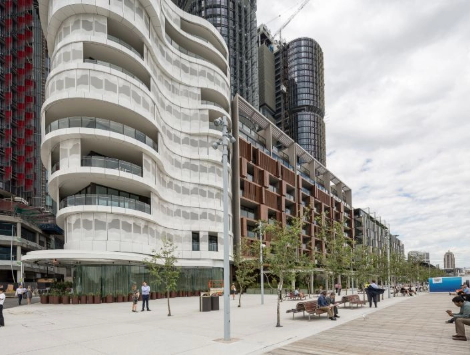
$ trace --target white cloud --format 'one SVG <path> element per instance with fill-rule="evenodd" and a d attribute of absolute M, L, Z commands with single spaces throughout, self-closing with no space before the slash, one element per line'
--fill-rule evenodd
<path fill-rule="evenodd" d="M 358 0 L 349 1 L 339 0 L 322 1 L 312 0 L 295 18 L 283 32 L 283 37 L 289 40 L 303 36 L 312 37 L 320 44 L 324 52 L 326 91 L 328 166 L 353 189 L 353 204 L 357 207 L 369 207 L 389 223 L 394 234 L 399 234 L 407 251 L 415 249 L 431 252 L 431 262 L 443 265 L 443 255 L 448 249 L 455 253 L 457 266 L 470 266 L 470 41 L 469 0 L 388 1 Z M 258 23 L 266 22 L 282 12 L 287 7 L 283 1 L 258 0 Z M 280 20 L 272 22 L 269 26 L 274 32 L 286 18 L 284 15 Z"/>

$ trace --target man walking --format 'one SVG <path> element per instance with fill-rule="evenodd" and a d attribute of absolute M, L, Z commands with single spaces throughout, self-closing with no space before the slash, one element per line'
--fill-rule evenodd
<path fill-rule="evenodd" d="M 5 299 L 5 294 L 3 292 L 3 288 L 0 288 L 0 327 L 2 327 L 6 324 L 4 324 L 3 310 L 3 306 Z"/>
<path fill-rule="evenodd" d="M 17 296 L 18 300 L 18 305 L 21 305 L 22 300 L 23 296 L 23 292 L 24 290 L 22 286 L 23 285 L 19 285 L 16 290 L 15 292 L 15 296 Z"/>
<path fill-rule="evenodd" d="M 141 292 L 142 296 L 142 313 L 144 310 L 146 304 L 146 307 L 147 311 L 151 311 L 149 308 L 149 304 L 150 288 L 145 281 L 142 284 Z"/>

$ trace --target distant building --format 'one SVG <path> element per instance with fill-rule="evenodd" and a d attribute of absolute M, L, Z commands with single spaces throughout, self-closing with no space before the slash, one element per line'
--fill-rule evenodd
<path fill-rule="evenodd" d="M 413 258 L 429 264 L 430 262 L 429 252 L 417 251 L 412 251 L 408 252 L 408 259 Z"/>
<path fill-rule="evenodd" d="M 450 251 L 449 251 L 445 253 L 444 258 L 444 269 L 448 270 L 452 270 L 455 269 L 455 259 L 454 254 Z"/>
<path fill-rule="evenodd" d="M 380 253 L 384 250 L 386 253 L 387 241 L 388 235 L 390 235 L 390 252 L 402 255 L 404 255 L 404 245 L 397 237 L 397 235 L 389 234 L 389 228 L 384 220 L 382 221 L 381 217 L 377 217 L 375 213 L 371 213 L 361 208 L 354 208 L 354 214 L 355 236 L 358 244 L 362 244 L 368 247 L 372 251 Z"/>

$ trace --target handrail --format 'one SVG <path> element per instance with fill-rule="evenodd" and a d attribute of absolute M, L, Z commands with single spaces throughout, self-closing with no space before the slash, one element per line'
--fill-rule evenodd
<path fill-rule="evenodd" d="M 136 54 L 141 58 L 143 59 L 143 55 L 139 52 L 132 46 L 126 42 L 118 38 L 108 34 L 107 37 L 108 39 L 117 43 L 127 48 Z"/>
<path fill-rule="evenodd" d="M 151 208 L 149 204 L 133 199 L 126 197 L 112 195 L 102 194 L 82 194 L 76 195 L 69 196 L 60 201 L 59 209 L 73 206 L 94 205 L 126 208 L 139 211 L 150 214 L 151 212 Z"/>
<path fill-rule="evenodd" d="M 147 86 L 143 81 L 133 74 L 127 70 L 123 68 L 113 64 L 104 61 L 92 59 L 83 59 L 84 63 L 88 63 L 95 64 L 108 67 L 121 72 L 131 77 L 147 87 Z"/>
<path fill-rule="evenodd" d="M 81 166 L 86 167 L 97 167 L 109 169 L 113 169 L 122 171 L 137 175 L 142 177 L 142 168 L 135 164 L 125 161 L 113 158 L 108 157 L 94 156 L 83 156 L 81 162 Z"/>
<path fill-rule="evenodd" d="M 69 117 L 60 119 L 51 123 L 46 129 L 46 134 L 59 129 L 74 128 L 87 128 L 98 129 L 118 133 L 137 140 L 147 145 L 158 152 L 158 142 L 153 141 L 152 139 L 143 133 L 133 128 L 110 120 L 93 117 L 79 116 L 74 117 Z"/>

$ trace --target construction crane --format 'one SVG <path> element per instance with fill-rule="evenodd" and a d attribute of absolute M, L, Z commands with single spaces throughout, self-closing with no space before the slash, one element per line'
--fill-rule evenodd
<path fill-rule="evenodd" d="M 273 39 L 274 38 L 279 34 L 281 34 L 281 32 L 292 20 L 307 4 L 310 0 L 304 0 L 300 5 L 299 7 L 286 21 L 273 35 Z M 279 16 L 281 16 L 280 14 Z"/>

